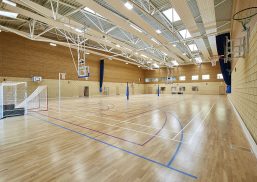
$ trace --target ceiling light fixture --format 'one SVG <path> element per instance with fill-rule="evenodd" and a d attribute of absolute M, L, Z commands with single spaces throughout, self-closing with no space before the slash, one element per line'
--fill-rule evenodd
<path fill-rule="evenodd" d="M 143 32 L 142 29 L 137 26 L 133 24 L 130 24 L 130 26 L 136 30 L 141 33 Z"/>
<path fill-rule="evenodd" d="M 161 34 L 162 33 L 161 30 L 157 29 L 156 32 L 157 34 Z"/>
<path fill-rule="evenodd" d="M 142 57 L 147 58 L 148 58 L 146 55 L 142 54 L 141 55 Z"/>
<path fill-rule="evenodd" d="M 116 44 L 116 47 L 120 48 L 121 46 L 118 44 Z"/>
<path fill-rule="evenodd" d="M 176 44 L 173 44 L 173 47 L 176 47 Z"/>
<path fill-rule="evenodd" d="M 103 18 L 105 18 L 91 9 L 87 7 L 85 7 L 84 10 L 91 13 L 92 14 L 99 16 Z"/>
<path fill-rule="evenodd" d="M 151 38 L 152 41 L 159 45 L 160 45 L 160 42 L 153 38 Z"/>
<path fill-rule="evenodd" d="M 131 3 L 127 1 L 124 5 L 128 10 L 132 10 L 133 8 L 133 4 L 131 4 Z"/>

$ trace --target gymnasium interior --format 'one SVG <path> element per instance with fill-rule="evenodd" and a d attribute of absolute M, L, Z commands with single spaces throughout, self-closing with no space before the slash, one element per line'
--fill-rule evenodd
<path fill-rule="evenodd" d="M 257 8 L 257 0 L 0 0 L 0 182 L 56 181 L 61 182 L 171 182 L 257 182 Z"/>

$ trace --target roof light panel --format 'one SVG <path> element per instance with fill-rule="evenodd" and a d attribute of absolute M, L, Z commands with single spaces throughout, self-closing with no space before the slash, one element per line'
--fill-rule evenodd
<path fill-rule="evenodd" d="M 189 49 L 193 52 L 198 51 L 198 49 L 196 45 L 197 44 L 192 44 L 188 45 Z"/>
<path fill-rule="evenodd" d="M 16 19 L 18 15 L 18 13 L 9 12 L 7 11 L 1 11 L 0 9 L 0 16 L 3 16 Z"/>
<path fill-rule="evenodd" d="M 185 39 L 192 37 L 191 36 L 191 35 L 187 29 L 186 29 L 179 31 L 180 35 Z"/>
<path fill-rule="evenodd" d="M 181 20 L 179 16 L 174 8 L 169 8 L 171 9 L 168 9 L 162 12 L 170 22 L 175 22 Z"/>

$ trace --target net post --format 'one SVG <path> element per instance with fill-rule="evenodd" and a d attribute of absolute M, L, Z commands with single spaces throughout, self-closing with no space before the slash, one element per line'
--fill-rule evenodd
<path fill-rule="evenodd" d="M 127 87 L 126 92 L 127 100 L 129 100 L 129 90 L 128 81 L 127 83 Z"/>
<path fill-rule="evenodd" d="M 160 95 L 160 88 L 158 83 L 157 94 L 159 98 Z"/>

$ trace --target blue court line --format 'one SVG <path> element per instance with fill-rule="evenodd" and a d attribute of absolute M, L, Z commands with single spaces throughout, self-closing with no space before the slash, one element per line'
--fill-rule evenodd
<path fill-rule="evenodd" d="M 182 124 L 181 123 L 177 117 L 170 113 L 168 114 L 170 114 L 174 117 L 175 117 L 179 124 L 182 131 L 180 135 L 182 135 L 180 137 L 180 141 L 177 147 L 175 152 L 168 163 L 167 165 L 169 168 L 175 159 L 177 155 L 182 144 L 183 138 L 184 133 Z"/>
<path fill-rule="evenodd" d="M 197 179 L 197 177 L 193 175 L 178 169 L 171 167 L 168 166 L 159 162 L 146 157 L 135 153 L 130 151 L 116 146 L 103 141 L 94 137 L 79 132 L 65 127 L 54 123 L 50 121 L 47 118 L 47 120 L 40 117 L 35 117 L 37 116 L 29 115 L 31 116 L 54 126 L 56 126 L 63 129 L 80 135 L 96 141 L 106 145 L 113 148 L 120 150 L 129 154 L 132 155 L 136 156 L 140 158 L 156 164 L 161 166 L 175 171 L 184 175 L 192 178 Z"/>

